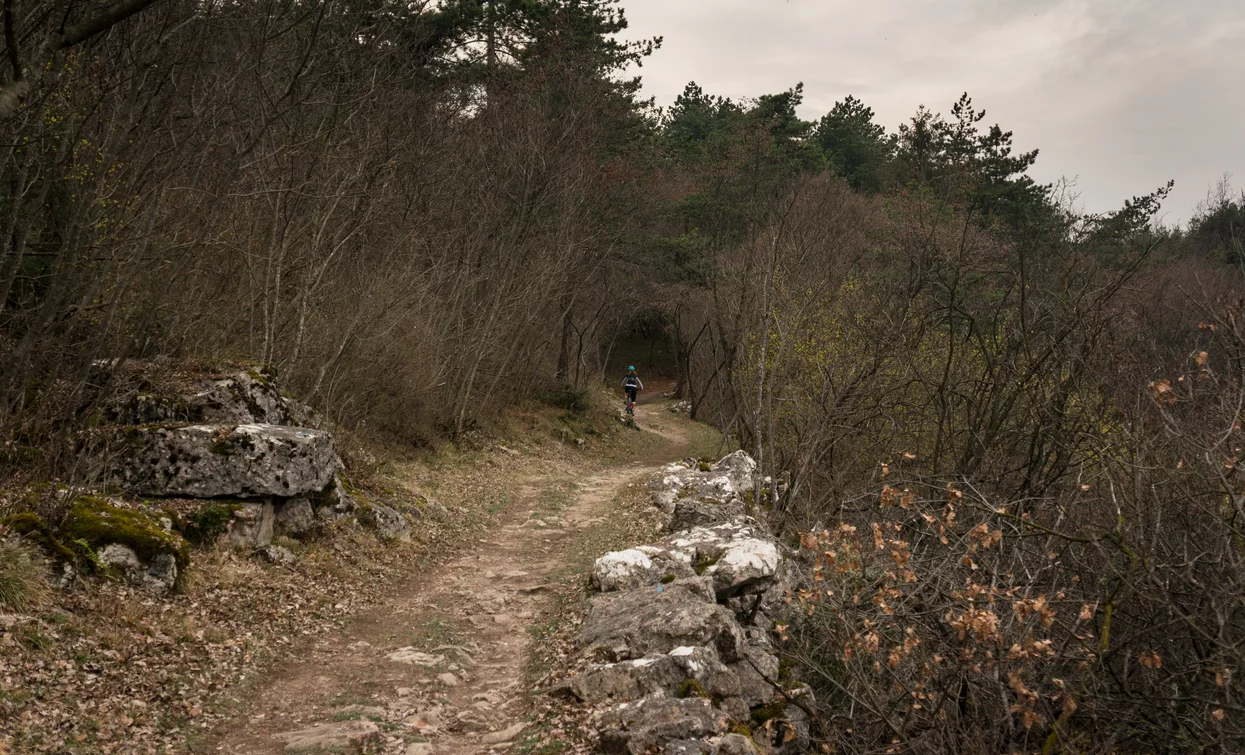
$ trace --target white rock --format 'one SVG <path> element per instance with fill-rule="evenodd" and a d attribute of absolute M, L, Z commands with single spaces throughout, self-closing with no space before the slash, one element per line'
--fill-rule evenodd
<path fill-rule="evenodd" d="M 703 573 L 712 577 L 719 599 L 742 592 L 760 583 L 772 581 L 777 574 L 781 555 L 773 542 L 756 538 L 744 538 L 727 542 L 718 560 Z"/>
<path fill-rule="evenodd" d="M 101 564 L 117 568 L 124 576 L 127 582 L 155 594 L 164 594 L 170 591 L 175 585 L 178 573 L 175 556 L 170 553 L 159 553 L 149 562 L 142 561 L 132 549 L 124 545 L 112 543 L 99 550 L 97 557 Z"/>
<path fill-rule="evenodd" d="M 388 654 L 386 658 L 395 662 L 427 667 L 433 667 L 444 663 L 446 659 L 441 655 L 434 655 L 414 650 L 412 647 L 405 647 Z"/>
<path fill-rule="evenodd" d="M 622 551 L 609 552 L 595 561 L 591 576 L 591 583 L 596 590 L 609 591 L 630 588 L 644 583 L 647 577 L 655 568 L 653 561 L 646 553 L 638 549 L 630 549 Z"/>
<path fill-rule="evenodd" d="M 482 736 L 481 743 L 485 745 L 493 745 L 508 741 L 512 739 L 523 731 L 526 727 L 525 723 L 521 722 L 513 725 L 503 730 L 486 734 Z"/>
<path fill-rule="evenodd" d="M 274 736 L 286 743 L 285 751 L 292 753 L 306 753 L 339 750 L 358 747 L 364 743 L 380 739 L 380 730 L 376 723 L 369 721 L 346 721 L 337 723 L 324 724 L 301 730 L 282 733 Z"/>
<path fill-rule="evenodd" d="M 740 450 L 728 455 L 711 466 L 711 471 L 718 472 L 725 472 L 730 478 L 736 489 L 744 489 L 751 486 L 753 478 L 757 471 L 757 465 L 754 459 L 744 451 Z"/>

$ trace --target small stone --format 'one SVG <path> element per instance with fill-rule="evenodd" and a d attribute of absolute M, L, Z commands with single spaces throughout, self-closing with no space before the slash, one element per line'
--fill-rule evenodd
<path fill-rule="evenodd" d="M 443 673 L 436 677 L 437 681 L 448 687 L 455 687 L 459 684 L 459 680 L 453 673 Z"/>
<path fill-rule="evenodd" d="M 446 659 L 444 655 L 434 655 L 414 650 L 413 648 L 407 647 L 388 654 L 386 658 L 392 661 L 425 667 L 432 667 L 443 664 Z"/>
<path fill-rule="evenodd" d="M 481 743 L 485 745 L 496 745 L 510 740 L 522 732 L 526 727 L 525 723 L 519 722 L 503 730 L 486 734 L 481 739 Z"/>
<path fill-rule="evenodd" d="M 373 501 L 368 502 L 366 506 L 360 505 L 356 512 L 356 518 L 361 524 L 375 532 L 380 539 L 387 541 L 409 539 L 409 531 L 408 516 L 387 505 Z"/>
<path fill-rule="evenodd" d="M 758 751 L 755 745 L 748 738 L 738 734 L 727 734 L 719 740 L 717 748 L 718 755 L 757 755 Z"/>
<path fill-rule="evenodd" d="M 435 755 L 435 748 L 431 743 L 425 742 L 417 742 L 413 743 L 409 743 L 403 751 L 403 755 Z"/>
<path fill-rule="evenodd" d="M 404 723 L 413 726 L 416 730 L 421 732 L 438 730 L 443 728 L 443 723 L 438 713 L 432 710 L 421 711 L 405 719 Z"/>
<path fill-rule="evenodd" d="M 268 544 L 257 549 L 256 554 L 265 561 L 271 564 L 281 566 L 291 566 L 297 563 L 298 558 L 293 552 L 283 546 Z"/>
<path fill-rule="evenodd" d="M 341 719 L 354 718 L 377 721 L 383 721 L 386 717 L 386 711 L 379 707 L 359 705 L 357 704 L 344 707 L 335 711 L 333 715 L 334 719 Z"/>
<path fill-rule="evenodd" d="M 291 753 L 309 753 L 362 747 L 360 746 L 380 739 L 380 730 L 376 723 L 369 721 L 345 721 L 331 724 L 323 724 L 305 729 L 277 734 L 275 738 L 286 742 L 285 751 Z"/>

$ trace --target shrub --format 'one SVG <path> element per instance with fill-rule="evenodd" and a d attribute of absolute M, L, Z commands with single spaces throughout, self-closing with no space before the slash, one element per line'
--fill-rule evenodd
<path fill-rule="evenodd" d="M 54 536 L 41 517 L 32 512 L 22 512 L 0 520 L 0 527 L 6 528 L 32 542 L 41 546 L 45 554 L 56 564 L 74 563 L 76 559 L 74 553 Z"/>
<path fill-rule="evenodd" d="M 563 384 L 544 393 L 541 397 L 544 402 L 552 406 L 562 409 L 575 415 L 586 413 L 592 408 L 591 393 L 587 388 L 582 388 L 568 384 Z"/>

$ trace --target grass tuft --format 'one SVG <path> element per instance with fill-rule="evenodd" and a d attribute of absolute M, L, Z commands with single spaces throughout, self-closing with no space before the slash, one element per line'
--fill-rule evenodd
<path fill-rule="evenodd" d="M 50 595 L 47 564 L 36 545 L 15 537 L 0 538 L 0 607 L 19 611 L 45 603 Z"/>

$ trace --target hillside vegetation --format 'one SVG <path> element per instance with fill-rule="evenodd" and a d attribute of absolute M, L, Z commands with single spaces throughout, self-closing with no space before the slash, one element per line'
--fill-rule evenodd
<path fill-rule="evenodd" d="M 801 119 L 802 86 L 737 102 L 690 85 L 669 109 L 642 102 L 626 73 L 661 41 L 619 42 L 626 23 L 614 0 L 446 0 L 430 3 L 136 0 L 67 4 L 6 2 L 0 98 L 0 464 L 15 479 L 90 482 L 95 471 L 79 464 L 84 431 L 110 421 L 102 409 L 128 360 L 273 364 L 290 390 L 340 427 L 401 443 L 430 444 L 496 421 L 522 396 L 573 409 L 626 359 L 672 371 L 693 415 L 735 438 L 774 482 L 752 491 L 773 525 L 813 554 L 799 621 L 783 628 L 786 652 L 816 690 L 816 745 L 837 752 L 1237 752 L 1245 742 L 1245 464 L 1241 423 L 1245 397 L 1245 197 L 1221 184 L 1185 228 L 1155 222 L 1170 186 L 1146 187 L 1113 214 L 1077 213 L 1066 186 L 1038 185 L 1026 174 L 1035 161 L 965 95 L 943 113 L 923 107 L 892 132 L 853 96 L 816 121 Z M 669 365 L 646 363 L 635 334 L 658 335 Z"/>

